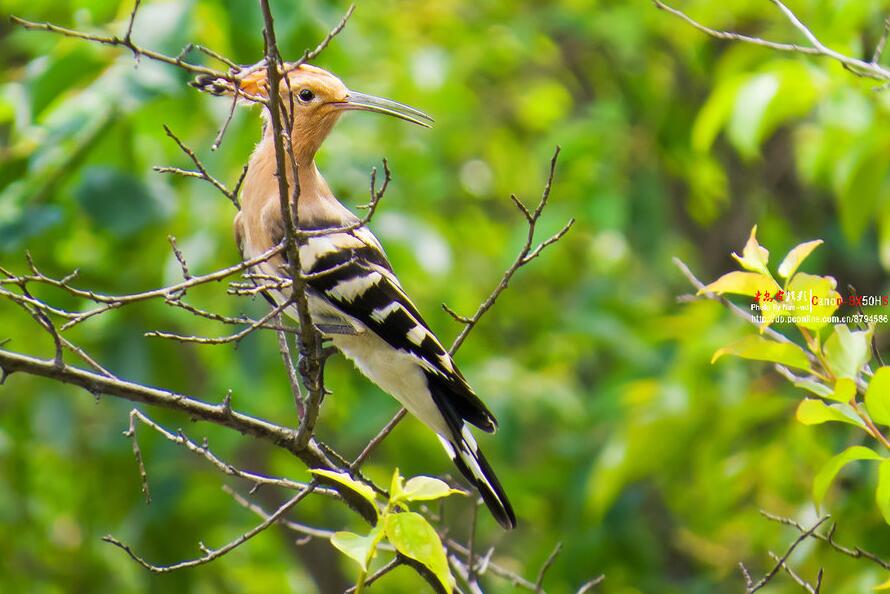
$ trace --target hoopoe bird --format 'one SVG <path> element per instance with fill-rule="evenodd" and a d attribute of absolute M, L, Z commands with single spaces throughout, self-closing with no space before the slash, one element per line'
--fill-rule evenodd
<path fill-rule="evenodd" d="M 299 230 L 333 230 L 302 238 L 298 245 L 301 269 L 306 276 L 307 296 L 312 321 L 323 335 L 376 385 L 399 401 L 410 413 L 435 432 L 452 461 L 479 493 L 497 521 L 508 530 L 516 525 L 515 513 L 493 470 L 479 448 L 468 425 L 493 433 L 498 425 L 493 415 L 475 393 L 401 286 L 377 238 L 334 195 L 314 163 L 315 154 L 342 114 L 350 110 L 363 110 L 391 116 L 429 128 L 433 118 L 398 102 L 351 91 L 335 76 L 320 68 L 305 64 L 298 67 L 286 66 L 280 89 L 283 107 L 292 112 L 290 134 L 300 189 L 296 209 Z M 257 257 L 284 240 L 285 232 L 280 205 L 272 127 L 266 109 L 263 137 L 252 154 L 242 188 L 241 210 L 235 219 L 235 238 L 244 258 Z M 267 70 L 258 69 L 242 79 L 239 90 L 248 95 L 268 96 Z M 232 83 L 200 77 L 194 85 L 216 95 L 233 93 Z M 277 255 L 261 265 L 263 274 L 282 276 L 287 269 L 284 257 Z M 282 305 L 289 295 L 272 289 L 270 298 Z M 293 172 L 287 167 L 288 187 L 293 187 Z M 344 233 L 343 227 L 356 227 Z"/>

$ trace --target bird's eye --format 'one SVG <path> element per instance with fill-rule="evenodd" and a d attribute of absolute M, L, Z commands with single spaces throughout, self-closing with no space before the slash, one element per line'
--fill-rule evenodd
<path fill-rule="evenodd" d="M 304 89 L 299 92 L 299 96 L 300 100 L 304 102 L 308 102 L 314 99 L 315 95 L 310 89 Z"/>

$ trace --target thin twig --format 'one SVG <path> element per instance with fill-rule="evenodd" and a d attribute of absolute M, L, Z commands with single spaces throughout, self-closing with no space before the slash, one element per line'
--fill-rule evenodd
<path fill-rule="evenodd" d="M 761 589 L 769 583 L 782 567 L 798 545 L 812 535 L 823 523 L 829 519 L 829 516 L 824 516 L 817 521 L 812 527 L 802 532 L 791 544 L 783 555 L 777 559 L 777 563 L 758 581 L 752 585 L 748 584 L 750 577 L 746 571 L 746 594 L 752 594 Z"/>
<path fill-rule="evenodd" d="M 229 76 L 223 72 L 210 68 L 185 62 L 182 56 L 176 57 L 169 56 L 137 45 L 130 39 L 126 39 L 115 36 L 105 36 L 86 33 L 70 29 L 49 23 L 42 23 L 32 22 L 12 15 L 9 17 L 11 22 L 28 30 L 33 30 L 49 32 L 106 45 L 123 47 L 128 49 L 138 58 L 143 56 L 147 58 L 181 68 L 190 72 L 228 80 Z"/>
<path fill-rule="evenodd" d="M 298 66 L 315 59 L 324 51 L 335 37 L 342 32 L 355 9 L 355 4 L 351 4 L 341 19 L 333 29 L 331 29 L 324 39 L 311 51 L 307 50 L 296 64 Z"/>
<path fill-rule="evenodd" d="M 838 543 L 834 540 L 834 536 L 837 526 L 836 524 L 832 524 L 827 533 L 823 534 L 816 532 L 810 533 L 810 537 L 824 542 L 837 551 L 843 554 L 856 559 L 866 559 L 874 563 L 885 570 L 890 571 L 890 561 L 885 561 L 873 553 L 864 550 L 858 547 L 847 547 Z M 766 518 L 772 521 L 793 527 L 802 533 L 806 532 L 806 528 L 792 519 L 780 516 L 761 510 L 760 513 Z"/>
<path fill-rule="evenodd" d="M 305 525 L 282 517 L 277 520 L 278 524 L 288 529 L 308 537 L 317 538 L 328 540 L 334 535 L 335 531 L 317 528 Z M 246 498 L 227 485 L 223 485 L 222 490 L 228 494 L 240 505 L 251 511 L 259 516 L 263 519 L 267 519 L 272 515 L 262 507 L 250 501 Z"/>
<path fill-rule="evenodd" d="M 869 62 L 844 55 L 825 46 L 807 26 L 780 0 L 770 0 L 787 19 L 807 40 L 811 45 L 807 46 L 769 41 L 762 38 L 713 29 L 696 21 L 680 10 L 673 8 L 658 0 L 653 0 L 654 6 L 679 18 L 706 35 L 719 39 L 746 43 L 765 47 L 776 51 L 823 56 L 837 61 L 854 74 L 861 77 L 882 81 L 890 81 L 890 70 L 877 63 L 886 42 L 887 32 L 886 28 L 875 50 L 873 60 Z"/>
<path fill-rule="evenodd" d="M 536 225 L 548 202 L 552 186 L 556 165 L 561 148 L 557 146 L 551 159 L 548 177 L 540 201 L 532 214 L 517 198 L 512 197 L 526 217 L 528 224 L 528 229 L 526 241 L 513 263 L 504 274 L 499 283 L 484 302 L 477 309 L 474 315 L 464 321 L 461 316 L 450 312 L 465 325 L 452 344 L 449 353 L 454 354 L 485 313 L 494 305 L 497 299 L 507 288 L 514 274 L 522 267 L 538 256 L 546 247 L 558 241 L 567 233 L 574 223 L 574 219 L 570 219 L 568 223 L 557 233 L 543 242 L 533 249 Z"/>
<path fill-rule="evenodd" d="M 147 337 L 154 337 L 173 340 L 186 343 L 195 343 L 207 345 L 218 345 L 236 343 L 236 344 L 258 329 L 263 327 L 270 321 L 291 305 L 290 300 L 285 300 L 267 313 L 261 318 L 244 329 L 236 333 L 220 337 L 208 337 L 188 335 L 183 335 L 158 331 L 148 331 L 143 334 Z"/>
<path fill-rule="evenodd" d="M 302 419 L 305 413 L 304 396 L 299 382 L 298 373 L 294 365 L 293 358 L 290 349 L 286 332 L 277 332 L 279 351 L 286 370 L 295 406 L 298 414 L 298 418 Z M 282 325 L 284 324 L 282 316 L 278 315 L 278 323 Z"/>
<path fill-rule="evenodd" d="M 876 46 L 871 62 L 873 64 L 878 64 L 880 61 L 888 40 L 888 36 L 890 36 L 890 16 L 884 20 L 882 34 Z"/>
<path fill-rule="evenodd" d="M 558 542 L 540 569 L 535 584 L 536 592 L 543 592 L 543 582 L 547 572 L 556 560 L 562 549 L 562 543 Z"/>
<path fill-rule="evenodd" d="M 128 429 L 122 433 L 132 441 L 132 447 L 138 470 L 140 475 L 141 489 L 145 499 L 146 504 L 151 504 L 151 497 L 148 480 L 148 477 L 143 458 L 136 434 L 135 429 L 135 422 L 137 417 L 140 413 L 134 408 L 130 413 Z"/>
<path fill-rule="evenodd" d="M 165 123 L 163 127 L 166 133 L 191 160 L 195 165 L 197 172 L 191 172 L 169 167 L 154 167 L 154 170 L 161 173 L 175 173 L 192 177 L 197 177 L 205 180 L 215 187 L 221 193 L 240 211 L 240 203 L 237 196 L 237 191 L 231 191 L 225 185 L 210 174 L 203 163 L 193 150 L 186 145 Z"/>
<path fill-rule="evenodd" d="M 384 440 L 407 414 L 407 409 L 401 408 L 393 417 L 364 448 L 350 466 L 351 473 L 357 471 L 375 448 Z"/>
<path fill-rule="evenodd" d="M 147 569 L 155 573 L 169 573 L 181 569 L 205 564 L 225 555 L 232 550 L 240 546 L 276 522 L 314 490 L 317 485 L 317 480 L 313 479 L 307 487 L 281 505 L 277 510 L 261 523 L 220 548 L 212 549 L 201 547 L 204 553 L 202 556 L 168 565 L 157 565 L 149 562 L 135 553 L 133 549 L 110 535 L 104 536 L 102 540 L 118 547 L 125 551 L 132 559 Z"/>
<path fill-rule="evenodd" d="M 180 412 L 192 418 L 214 423 L 270 443 L 286 450 L 297 457 L 310 468 L 322 468 L 337 469 L 318 447 L 314 440 L 304 445 L 296 443 L 296 432 L 288 428 L 232 410 L 230 404 L 212 404 L 181 394 L 105 376 L 68 365 L 59 369 L 52 362 L 0 349 L 0 367 L 5 375 L 21 372 L 50 379 L 83 388 L 92 394 L 103 394 Z M 364 499 L 351 491 L 334 486 L 349 506 L 370 522 L 376 521 L 376 515 Z"/>
<path fill-rule="evenodd" d="M 791 568 L 785 561 L 780 559 L 776 554 L 770 551 L 768 554 L 773 560 L 778 562 L 781 568 L 797 583 L 806 591 L 812 594 L 818 594 L 817 588 L 806 581 L 794 571 Z M 821 582 L 822 570 L 820 567 L 816 578 Z"/>
<path fill-rule="evenodd" d="M 585 583 L 577 590 L 576 594 L 586 594 L 593 590 L 597 586 L 602 583 L 605 579 L 605 575 L 602 574 Z"/>
<path fill-rule="evenodd" d="M 229 463 L 223 461 L 209 449 L 209 445 L 206 441 L 200 445 L 187 437 L 181 430 L 175 433 L 171 432 L 155 422 L 146 415 L 137 409 L 132 409 L 130 413 L 130 425 L 126 435 L 134 440 L 134 451 L 137 447 L 135 440 L 135 422 L 137 421 L 154 430 L 168 440 L 204 458 L 224 474 L 246 480 L 254 484 L 254 488 L 260 485 L 264 485 L 283 488 L 291 490 L 302 490 L 308 488 L 308 484 L 279 477 L 271 477 L 240 469 Z M 317 486 L 313 492 L 329 496 L 339 497 L 338 493 L 333 490 Z M 144 469 L 139 472 L 144 477 Z M 137 456 L 140 460 L 142 456 Z"/>

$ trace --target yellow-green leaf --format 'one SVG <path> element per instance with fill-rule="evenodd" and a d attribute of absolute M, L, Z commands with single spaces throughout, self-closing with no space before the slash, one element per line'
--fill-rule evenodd
<path fill-rule="evenodd" d="M 829 367 L 835 377 L 847 377 L 855 380 L 862 368 L 870 358 L 870 346 L 871 330 L 861 331 L 852 331 L 845 325 L 836 325 L 834 333 L 826 340 L 823 351 Z"/>
<path fill-rule="evenodd" d="M 858 426 L 864 428 L 863 422 L 859 419 L 848 405 L 842 404 L 828 405 L 821 400 L 811 399 L 804 399 L 797 408 L 796 417 L 799 422 L 806 425 L 815 425 L 833 421 L 846 423 Z"/>
<path fill-rule="evenodd" d="M 311 469 L 310 472 L 315 475 L 325 478 L 342 485 L 357 493 L 366 499 L 376 511 L 376 496 L 374 491 L 370 486 L 356 480 L 351 477 L 346 473 L 342 473 L 324 469 Z"/>
<path fill-rule="evenodd" d="M 876 501 L 886 523 L 890 525 L 890 457 L 882 460 L 879 466 L 879 472 L 878 485 L 876 491 Z"/>
<path fill-rule="evenodd" d="M 708 293 L 724 294 L 725 293 L 744 295 L 754 297 L 759 291 L 761 294 L 768 291 L 773 294 L 780 289 L 777 283 L 770 277 L 763 274 L 751 272 L 733 271 L 722 276 L 699 291 L 699 294 Z"/>
<path fill-rule="evenodd" d="M 882 458 L 875 452 L 869 448 L 862 446 L 852 446 L 828 460 L 824 466 L 819 471 L 814 479 L 813 490 L 813 498 L 817 506 L 821 506 L 822 502 L 829 487 L 836 476 L 845 465 L 853 461 L 862 460 L 878 460 Z"/>
<path fill-rule="evenodd" d="M 402 497 L 407 501 L 424 501 L 433 500 L 446 497 L 452 494 L 466 494 L 465 492 L 457 489 L 453 489 L 446 483 L 436 478 L 425 476 L 417 476 L 408 480 L 404 486 Z"/>
<path fill-rule="evenodd" d="M 834 389 L 827 398 L 843 403 L 847 403 L 851 401 L 855 395 L 857 390 L 855 382 L 851 379 L 847 378 L 839 378 L 836 383 Z"/>
<path fill-rule="evenodd" d="M 760 273 L 767 276 L 770 276 L 767 266 L 769 257 L 769 251 L 758 243 L 756 236 L 757 226 L 755 225 L 752 229 L 748 240 L 745 246 L 741 257 L 732 252 L 732 257 L 736 259 L 743 268 L 750 271 Z"/>
<path fill-rule="evenodd" d="M 779 276 L 786 279 L 790 279 L 804 260 L 811 254 L 813 250 L 823 243 L 822 239 L 802 243 L 791 249 L 783 260 L 778 269 Z"/>
<path fill-rule="evenodd" d="M 884 366 L 876 371 L 869 384 L 865 397 L 865 404 L 868 410 L 869 414 L 875 422 L 885 425 L 890 425 L 890 367 Z"/>
<path fill-rule="evenodd" d="M 782 343 L 756 335 L 750 335 L 730 345 L 716 351 L 711 360 L 712 364 L 722 356 L 728 354 L 748 359 L 775 362 L 780 364 L 805 370 L 810 370 L 810 364 L 805 352 L 797 344 L 787 343 Z"/>
<path fill-rule="evenodd" d="M 836 281 L 833 277 L 812 275 L 804 273 L 797 273 L 791 279 L 786 288 L 787 301 L 793 308 L 793 315 L 799 317 L 798 326 L 813 330 L 819 330 L 827 324 L 827 320 L 837 309 L 840 297 L 836 290 Z M 816 303 L 812 303 L 815 297 Z M 796 296 L 801 296 L 800 300 Z"/>
<path fill-rule="evenodd" d="M 431 525 L 419 514 L 413 512 L 392 513 L 386 517 L 385 528 L 386 536 L 399 553 L 421 563 L 431 571 L 449 594 L 453 591 L 454 580 L 449 568 L 445 551 L 437 533 Z"/>
<path fill-rule="evenodd" d="M 330 539 L 333 546 L 358 563 L 363 571 L 367 571 L 368 565 L 372 559 L 376 551 L 376 542 L 380 537 L 379 529 L 375 529 L 372 533 L 366 536 L 362 536 L 348 531 L 337 531 Z"/>
<path fill-rule="evenodd" d="M 401 498 L 404 481 L 403 477 L 401 476 L 398 467 L 394 471 L 393 476 L 391 481 L 390 492 L 390 500 L 395 501 Z"/>

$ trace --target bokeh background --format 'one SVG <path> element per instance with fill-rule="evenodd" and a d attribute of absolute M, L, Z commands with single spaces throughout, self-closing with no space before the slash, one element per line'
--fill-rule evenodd
<path fill-rule="evenodd" d="M 743 592 L 739 560 L 759 574 L 770 566 L 767 551 L 783 551 L 795 533 L 759 517 L 760 508 L 808 522 L 817 516 L 809 495 L 812 477 L 826 459 L 862 435 L 839 426 L 802 427 L 792 414 L 800 396 L 765 366 L 726 359 L 710 366 L 712 352 L 750 330 L 713 303 L 677 303 L 691 288 L 670 261 L 678 255 L 706 281 L 734 267 L 728 252 L 740 249 L 754 223 L 775 261 L 800 240 L 827 240 L 806 265 L 866 294 L 886 294 L 890 251 L 890 96 L 831 62 L 710 39 L 645 1 L 510 2 L 448 0 L 432 3 L 386 0 L 360 4 L 349 26 L 316 63 L 337 73 L 354 89 L 397 99 L 432 113 L 438 124 L 430 131 L 365 113 L 345 116 L 320 153 L 319 165 L 335 192 L 351 206 L 367 202 L 368 171 L 387 157 L 395 178 L 373 224 L 409 292 L 446 342 L 460 330 L 438 304 L 468 313 L 487 295 L 524 240 L 525 223 L 508 198 L 511 192 L 532 203 L 540 193 L 554 145 L 563 149 L 543 234 L 577 217 L 571 234 L 522 272 L 458 354 L 462 369 L 502 422 L 498 436 L 481 440 L 519 511 L 520 529 L 505 535 L 488 516 L 480 517 L 479 547 L 497 546 L 496 560 L 532 577 L 558 540 L 566 544 L 546 583 L 549 592 L 568 593 L 592 575 L 607 574 L 602 593 Z M 11 27 L 7 14 L 93 31 L 122 33 L 132 4 L 113 0 L 4 0 L 0 13 L 0 264 L 23 271 L 25 249 L 48 274 L 81 269 L 80 284 L 108 292 L 132 292 L 173 282 L 179 273 L 166 239 L 174 234 L 194 271 L 210 271 L 238 260 L 231 236 L 232 205 L 200 180 L 161 176 L 152 165 L 191 166 L 162 130 L 165 123 L 192 146 L 218 178 L 233 184 L 259 136 L 258 110 L 240 109 L 219 151 L 209 149 L 229 105 L 188 88 L 186 74 L 115 49 Z M 0 390 L 0 591 L 29 593 L 324 593 L 354 580 L 355 566 L 322 541 L 297 546 L 290 535 L 272 529 L 217 563 L 167 576 L 152 576 L 99 538 L 111 532 L 157 563 L 196 556 L 198 541 L 219 546 L 257 522 L 220 490 L 222 483 L 245 489 L 181 449 L 142 430 L 140 439 L 155 501 L 146 507 L 125 429 L 131 404 L 16 374 Z M 152 328 L 220 336 L 229 330 L 157 303 L 126 308 L 84 324 L 70 335 L 112 370 L 127 378 L 218 401 L 231 388 L 236 408 L 283 423 L 295 421 L 273 334 L 253 335 L 239 346 L 186 346 L 142 337 Z M 176 55 L 187 42 L 199 42 L 245 64 L 262 57 L 260 12 L 254 2 L 230 0 L 146 1 L 138 14 L 134 37 L 140 44 Z M 398 408 L 337 357 L 327 367 L 331 396 L 322 411 L 318 437 L 353 456 Z M 870 57 L 890 2 L 807 1 L 789 4 L 829 46 L 854 56 Z M 874 467 L 848 467 L 826 500 L 842 541 L 890 556 L 890 533 L 873 504 Z M 412 420 L 400 426 L 367 466 L 371 475 L 449 473 L 448 462 L 427 430 Z M 208 441 L 220 455 L 254 469 L 303 477 L 295 460 L 239 436 L 167 413 L 148 410 L 159 422 Z M 801 39 L 768 1 L 685 2 L 680 6 L 707 24 L 789 41 Z M 317 43 L 347 8 L 343 2 L 273 2 L 282 52 L 293 59 Z M 862 592 L 889 577 L 871 566 L 805 542 L 791 560 L 805 577 L 824 567 L 824 592 Z M 48 356 L 52 346 L 30 318 L 8 303 L 0 303 L 0 339 L 11 338 L 6 348 Z M 322 528 L 361 527 L 354 516 L 323 499 L 301 503 L 295 517 Z M 192 294 L 196 304 L 227 313 L 262 313 L 264 302 L 231 297 L 218 285 Z M 425 587 L 411 571 L 398 569 L 372 591 L 419 592 Z M 466 535 L 468 505 L 455 500 L 446 507 L 453 534 Z M 765 592 L 797 592 L 799 587 L 782 575 Z M 511 585 L 489 578 L 486 592 L 510 592 Z M 63 295 L 42 295 L 75 308 Z M 280 494 L 261 493 L 271 507 Z"/>

